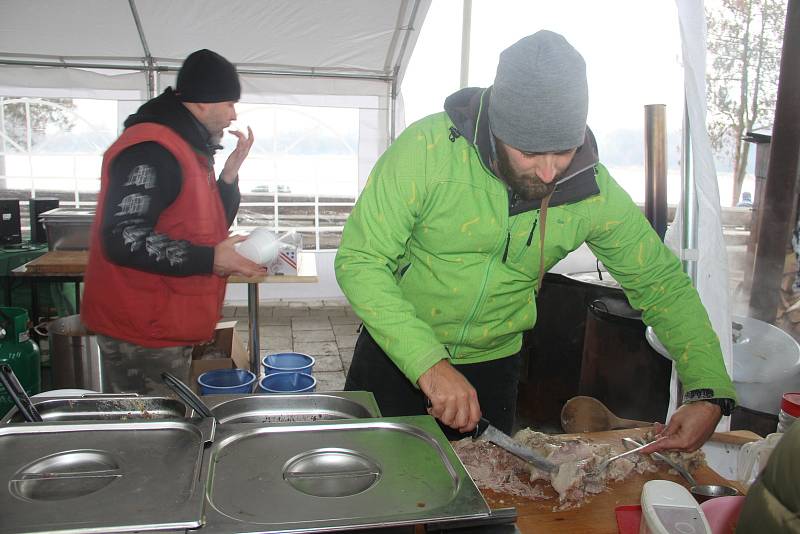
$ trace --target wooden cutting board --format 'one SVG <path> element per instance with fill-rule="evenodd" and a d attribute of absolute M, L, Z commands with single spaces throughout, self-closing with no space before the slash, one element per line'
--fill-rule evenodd
<path fill-rule="evenodd" d="M 66 275 L 83 274 L 88 262 L 88 250 L 81 250 L 77 251 L 50 251 L 26 264 L 26 273 L 46 274 L 57 275 Z"/>
<path fill-rule="evenodd" d="M 677 482 L 688 488 L 688 484 L 680 475 L 668 473 L 669 467 L 659 463 L 659 471 L 642 475 L 634 473 L 623 481 L 610 483 L 608 489 L 602 493 L 590 497 L 588 501 L 579 508 L 562 511 L 553 511 L 558 504 L 557 496 L 549 485 L 545 487 L 545 493 L 552 497 L 546 500 L 531 500 L 485 490 L 481 491 L 492 509 L 516 506 L 518 512 L 517 527 L 522 533 L 601 533 L 617 534 L 618 530 L 616 522 L 615 508 L 619 506 L 640 504 L 641 489 L 646 481 L 654 479 L 663 479 Z M 608 443 L 620 451 L 624 450 L 621 438 L 626 436 L 640 437 L 647 429 L 631 429 L 581 434 L 582 438 L 589 439 L 597 443 Z M 706 465 L 693 473 L 699 484 L 720 484 L 735 485 L 741 492 L 743 488 L 726 480 Z"/>

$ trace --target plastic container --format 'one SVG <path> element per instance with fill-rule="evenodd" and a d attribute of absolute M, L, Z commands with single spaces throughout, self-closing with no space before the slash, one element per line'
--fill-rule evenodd
<path fill-rule="evenodd" d="M 215 369 L 217 370 L 208 371 L 200 375 L 197 380 L 201 395 L 224 394 L 251 393 L 256 379 L 256 375 L 248 370 L 240 369 Z"/>
<path fill-rule="evenodd" d="M 286 352 L 267 355 L 261 360 L 265 370 L 264 375 L 268 375 L 279 372 L 292 372 L 305 373 L 311 375 L 315 361 L 314 357 L 306 354 L 294 352 Z"/>
<path fill-rule="evenodd" d="M 316 379 L 311 375 L 306 373 L 290 372 L 274 372 L 261 379 L 259 383 L 259 390 L 263 392 L 274 393 L 289 393 L 314 392 L 316 385 Z"/>
<path fill-rule="evenodd" d="M 262 227 L 254 229 L 246 240 L 237 244 L 236 247 L 237 252 L 254 262 L 264 266 L 269 264 L 277 258 L 279 245 L 277 236 L 267 228 Z"/>
<path fill-rule="evenodd" d="M 796 420 L 800 415 L 800 392 L 794 392 L 790 393 L 785 393 L 782 398 L 780 411 L 778 416 L 779 420 L 777 430 L 777 432 L 782 433 L 786 432 L 789 428 Z"/>
<path fill-rule="evenodd" d="M 737 456 L 737 468 L 736 479 L 748 488 L 757 478 L 766 465 L 772 452 L 781 439 L 784 434 L 778 433 L 771 433 L 766 438 L 741 445 L 740 449 Z"/>
<path fill-rule="evenodd" d="M 706 517 L 712 533 L 734 533 L 746 496 L 726 496 L 719 497 L 703 502 L 700 506 Z"/>

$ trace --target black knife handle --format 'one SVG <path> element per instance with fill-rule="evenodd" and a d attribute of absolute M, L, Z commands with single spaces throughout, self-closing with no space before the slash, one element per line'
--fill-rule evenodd
<path fill-rule="evenodd" d="M 486 429 L 490 424 L 488 420 L 483 417 L 481 417 L 477 425 L 472 434 L 472 439 L 477 439 Z"/>
<path fill-rule="evenodd" d="M 43 420 L 37 409 L 36 409 L 19 381 L 10 365 L 4 363 L 0 365 L 0 382 L 5 388 L 7 393 L 12 400 L 23 417 L 28 422 L 42 422 Z"/>

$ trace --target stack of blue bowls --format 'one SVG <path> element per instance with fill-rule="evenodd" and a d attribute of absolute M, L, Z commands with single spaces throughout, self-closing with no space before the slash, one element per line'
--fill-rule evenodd
<path fill-rule="evenodd" d="M 202 373 L 197 379 L 200 395 L 251 393 L 255 383 L 257 376 L 249 370 L 242 369 L 218 369 Z"/>
<path fill-rule="evenodd" d="M 290 393 L 313 392 L 316 386 L 316 380 L 312 373 L 315 360 L 312 356 L 306 354 L 294 352 L 285 352 L 266 355 L 262 360 L 265 375 L 259 382 L 258 391 L 272 393 Z"/>

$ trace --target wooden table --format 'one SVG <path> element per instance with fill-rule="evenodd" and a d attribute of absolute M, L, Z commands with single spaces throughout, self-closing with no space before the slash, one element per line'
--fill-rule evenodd
<path fill-rule="evenodd" d="M 318 281 L 316 265 L 316 255 L 312 252 L 300 252 L 298 256 L 298 275 L 268 275 L 260 277 L 246 277 L 232 276 L 228 278 L 228 283 L 246 283 L 248 287 L 248 321 L 250 333 L 249 343 L 250 365 L 251 371 L 258 375 L 260 371 L 260 347 L 258 311 L 259 307 L 259 283 L 314 283 Z M 82 281 L 88 260 L 88 249 L 78 251 L 51 251 L 11 271 L 13 276 L 29 277 L 33 280 L 44 279 L 58 279 L 64 281 L 75 281 L 77 285 Z M 76 303 L 78 298 L 76 294 Z"/>
<path fill-rule="evenodd" d="M 615 508 L 619 506 L 640 504 L 641 489 L 646 481 L 656 479 L 664 479 L 679 483 L 688 488 L 688 484 L 680 475 L 668 473 L 669 467 L 657 461 L 658 472 L 641 475 L 635 472 L 623 481 L 610 483 L 607 490 L 599 494 L 591 496 L 588 501 L 579 508 L 562 511 L 552 511 L 558 504 L 557 496 L 548 484 L 545 491 L 550 498 L 546 500 L 532 500 L 498 493 L 487 490 L 481 491 L 492 509 L 515 506 L 518 514 L 516 525 L 521 533 L 601 533 L 616 534 L 618 530 L 616 521 Z M 639 438 L 647 429 L 632 429 L 582 434 L 581 437 L 589 438 L 598 443 L 609 443 L 621 452 L 624 448 L 620 438 L 630 436 Z M 745 494 L 744 488 L 740 484 L 726 480 L 706 465 L 693 473 L 699 484 L 722 484 L 735 486 Z"/>
<path fill-rule="evenodd" d="M 259 310 L 259 283 L 316 283 L 318 280 L 315 253 L 302 252 L 298 254 L 297 269 L 297 275 L 269 275 L 261 277 L 246 277 L 232 276 L 228 278 L 228 283 L 248 283 L 248 311 L 249 339 L 250 369 L 256 376 L 260 375 L 261 366 L 260 357 L 260 347 L 259 320 L 258 316 Z"/>

